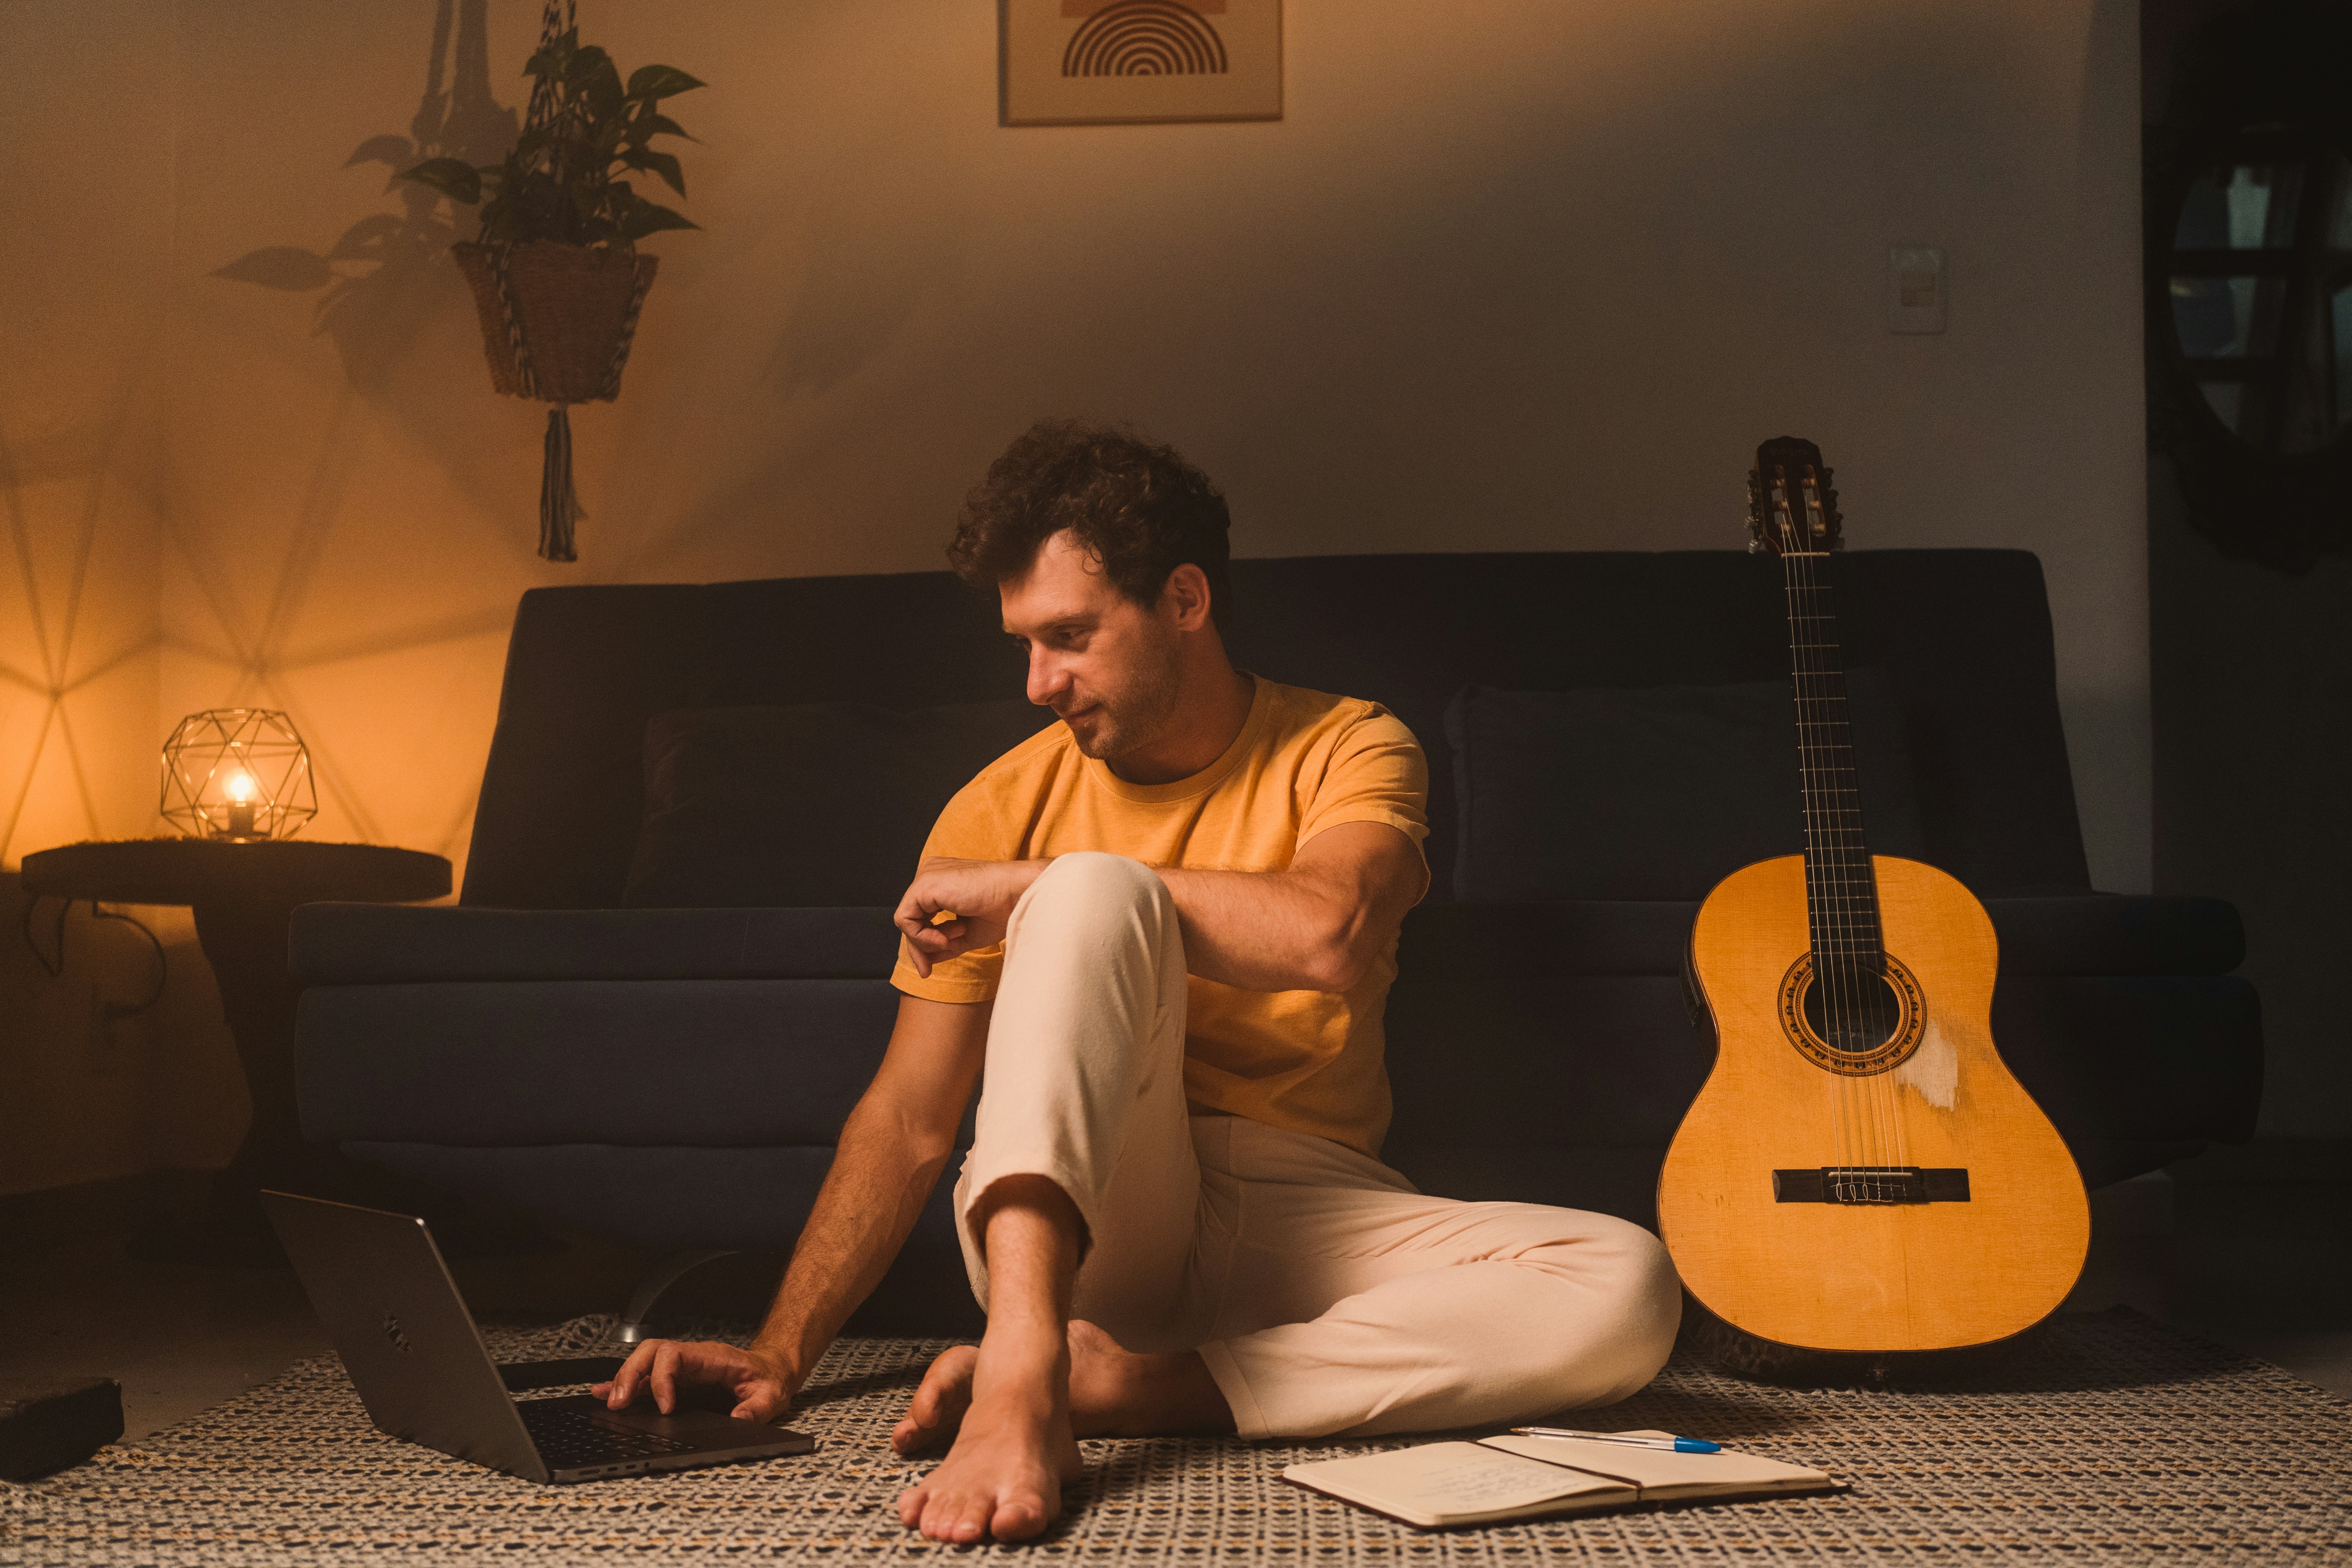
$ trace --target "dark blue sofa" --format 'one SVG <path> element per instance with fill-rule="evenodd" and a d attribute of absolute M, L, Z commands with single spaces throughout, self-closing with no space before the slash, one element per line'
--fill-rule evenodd
<path fill-rule="evenodd" d="M 985 602 L 941 574 L 533 590 L 521 599 L 460 903 L 455 907 L 308 905 L 293 922 L 304 1133 L 357 1158 L 646 1247 L 787 1247 L 799 1230 L 845 1115 L 877 1062 L 893 1016 L 893 934 L 882 908 L 620 909 L 645 805 L 642 757 L 649 718 L 673 710 L 836 702 L 900 709 L 1018 698 L 1023 669 Z M 1386 1157 L 1431 1192 L 1590 1206 L 1649 1223 L 1655 1170 L 1712 1050 L 1685 998 L 1680 960 L 1701 886 L 1660 884 L 1658 896 L 1488 900 L 1458 855 L 1463 789 L 1446 717 L 1465 687 L 1543 692 L 1730 687 L 1787 679 L 1779 567 L 1769 558 L 1711 552 L 1369 555 L 1235 562 L 1235 662 L 1285 682 L 1380 700 L 1415 730 L 1432 761 L 1432 893 L 1406 921 L 1388 1033 L 1397 1111 Z M 1837 561 L 1849 664 L 1877 671 L 1908 747 L 1912 846 L 1987 901 L 2003 946 L 1993 1026 L 2004 1057 L 2061 1128 L 2095 1187 L 2252 1134 L 2261 1085 L 2261 1030 L 2235 911 L 2218 900 L 2108 896 L 2090 889 L 2055 696 L 2050 624 L 2038 562 L 2023 552 L 1858 552 Z M 907 1330 L 970 1321 L 943 1186 L 867 1320 Z M 1693 770 L 1614 755 L 1575 763 L 1572 783 L 1673 801 Z M 1759 850 L 1692 819 L 1672 858 L 1734 869 Z M 1536 864 L 1549 826 L 1488 815 L 1475 829 L 1491 861 L 1498 831 L 1525 833 Z M 1786 779 L 1786 837 L 1762 852 L 1795 852 L 1800 840 L 1793 769 Z"/>

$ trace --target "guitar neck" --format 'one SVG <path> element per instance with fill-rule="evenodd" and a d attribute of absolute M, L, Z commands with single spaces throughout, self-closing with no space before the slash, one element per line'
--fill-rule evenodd
<path fill-rule="evenodd" d="M 1876 890 L 1853 754 L 1845 680 L 1827 552 L 1790 552 L 1782 556 L 1789 606 L 1805 837 L 1804 856 L 1809 922 L 1816 963 L 1880 972 L 1882 943 Z"/>

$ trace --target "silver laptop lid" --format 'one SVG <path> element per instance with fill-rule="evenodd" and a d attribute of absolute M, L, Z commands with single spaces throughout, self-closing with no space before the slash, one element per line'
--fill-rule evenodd
<path fill-rule="evenodd" d="M 487 1467 L 544 1482 L 550 1476 L 425 1223 L 420 1218 L 265 1190 L 260 1198 L 374 1426 L 387 1433 Z"/>

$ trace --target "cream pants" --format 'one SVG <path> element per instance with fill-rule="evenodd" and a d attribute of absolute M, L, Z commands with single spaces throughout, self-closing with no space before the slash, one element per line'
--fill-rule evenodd
<path fill-rule="evenodd" d="M 975 1296 L 988 1305 L 986 1260 L 968 1218 L 973 1200 L 1009 1175 L 1043 1175 L 1062 1186 L 1084 1217 L 1089 1241 L 1076 1279 L 1073 1310 L 1133 1352 L 1199 1351 L 1245 1437 L 1359 1435 L 1495 1425 L 1621 1399 L 1645 1384 L 1667 1358 L 1678 1322 L 1680 1289 L 1662 1245 L 1644 1229 L 1610 1216 L 1519 1203 L 1466 1203 L 1426 1196 L 1380 1163 L 1329 1141 L 1232 1116 L 1189 1116 L 1183 1081 L 1187 973 L 1174 901 L 1155 872 L 1127 858 L 1085 852 L 1057 858 L 1014 909 L 988 1044 L 975 1140 L 954 1194 L 959 1229 Z"/>

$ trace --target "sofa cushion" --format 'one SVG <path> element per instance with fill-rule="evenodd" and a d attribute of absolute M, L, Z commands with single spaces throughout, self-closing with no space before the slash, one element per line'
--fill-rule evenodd
<path fill-rule="evenodd" d="M 900 999 L 886 981 L 866 979 L 510 982 L 313 987 L 301 994 L 299 1025 L 300 1117 L 310 1142 L 384 1141 L 506 1147 L 562 1143 L 714 1147 L 828 1146 L 881 1063 Z"/>
<path fill-rule="evenodd" d="M 518 910 L 451 906 L 313 903 L 295 910 L 289 936 L 291 975 L 304 985 L 368 985 L 418 982 L 887 978 L 898 953 L 898 935 L 889 908 L 682 909 Z"/>
<path fill-rule="evenodd" d="M 1454 880 L 1456 897 L 1465 902 L 1696 900 L 1745 864 L 1802 851 L 1803 828 L 1790 682 L 1783 679 L 1726 685 L 1540 692 L 1465 687 L 1448 708 L 1444 728 L 1454 753 L 1459 827 Z M 1926 858 L 1902 708 L 1889 676 L 1860 668 L 1847 677 L 1851 721 L 1871 847 L 1877 853 Z"/>
<path fill-rule="evenodd" d="M 950 705 L 903 711 L 854 703 L 677 710 L 655 715 L 646 724 L 644 757 L 646 811 L 622 901 L 627 907 L 895 906 L 911 876 L 929 830 L 951 795 L 982 768 L 1052 721 L 1050 710 L 1016 700 Z"/>

